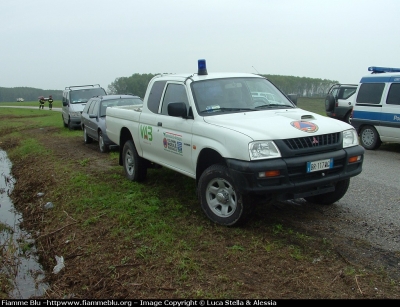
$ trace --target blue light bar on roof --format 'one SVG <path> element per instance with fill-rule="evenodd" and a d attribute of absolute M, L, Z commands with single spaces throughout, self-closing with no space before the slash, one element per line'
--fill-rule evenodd
<path fill-rule="evenodd" d="M 198 75 L 208 75 L 206 65 L 206 60 L 204 59 L 199 59 L 198 62 Z"/>
<path fill-rule="evenodd" d="M 400 68 L 381 67 L 371 66 L 372 67 L 368 67 L 368 71 L 371 71 L 373 73 L 377 73 L 394 72 L 400 72 Z"/>

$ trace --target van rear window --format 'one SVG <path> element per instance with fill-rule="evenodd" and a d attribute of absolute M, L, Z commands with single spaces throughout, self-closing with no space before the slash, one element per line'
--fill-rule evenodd
<path fill-rule="evenodd" d="M 367 104 L 378 104 L 380 103 L 385 83 L 365 83 L 360 85 L 360 88 L 358 93 L 356 102 L 358 103 Z"/>
<path fill-rule="evenodd" d="M 84 89 L 71 91 L 70 93 L 70 97 L 71 103 L 86 103 L 89 99 L 93 97 L 98 96 L 106 95 L 106 93 L 103 88 L 90 88 L 88 89 Z"/>

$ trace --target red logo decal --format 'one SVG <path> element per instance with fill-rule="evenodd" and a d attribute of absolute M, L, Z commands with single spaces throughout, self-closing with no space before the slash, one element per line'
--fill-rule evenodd
<path fill-rule="evenodd" d="M 298 129 L 305 132 L 310 133 L 316 132 L 318 130 L 318 126 L 315 124 L 310 122 L 302 121 L 293 121 L 295 122 L 291 122 L 291 125 L 297 129 Z"/>

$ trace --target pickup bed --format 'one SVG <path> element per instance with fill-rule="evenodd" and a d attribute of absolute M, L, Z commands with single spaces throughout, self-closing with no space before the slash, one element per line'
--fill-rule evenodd
<path fill-rule="evenodd" d="M 194 179 L 200 204 L 206 216 L 215 223 L 229 226 L 241 224 L 251 215 L 256 204 L 273 199 L 282 200 L 304 198 L 308 201 L 321 204 L 332 204 L 344 196 L 348 189 L 350 178 L 359 174 L 362 170 L 364 150 L 358 143 L 357 133 L 349 124 L 298 108 L 288 97 L 262 76 L 242 73 L 208 73 L 203 59 L 198 61 L 198 73 L 159 75 L 150 80 L 142 105 L 107 108 L 106 125 L 107 134 L 111 140 L 120 146 L 119 164 L 123 166 L 127 179 L 134 181 L 146 180 L 147 169 L 156 166 L 166 167 Z"/>

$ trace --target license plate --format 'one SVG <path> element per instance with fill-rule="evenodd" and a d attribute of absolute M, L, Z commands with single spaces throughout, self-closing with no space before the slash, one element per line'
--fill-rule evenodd
<path fill-rule="evenodd" d="M 333 159 L 324 159 L 326 160 L 322 160 L 307 162 L 307 173 L 313 172 L 326 169 L 331 169 L 333 166 Z"/>

